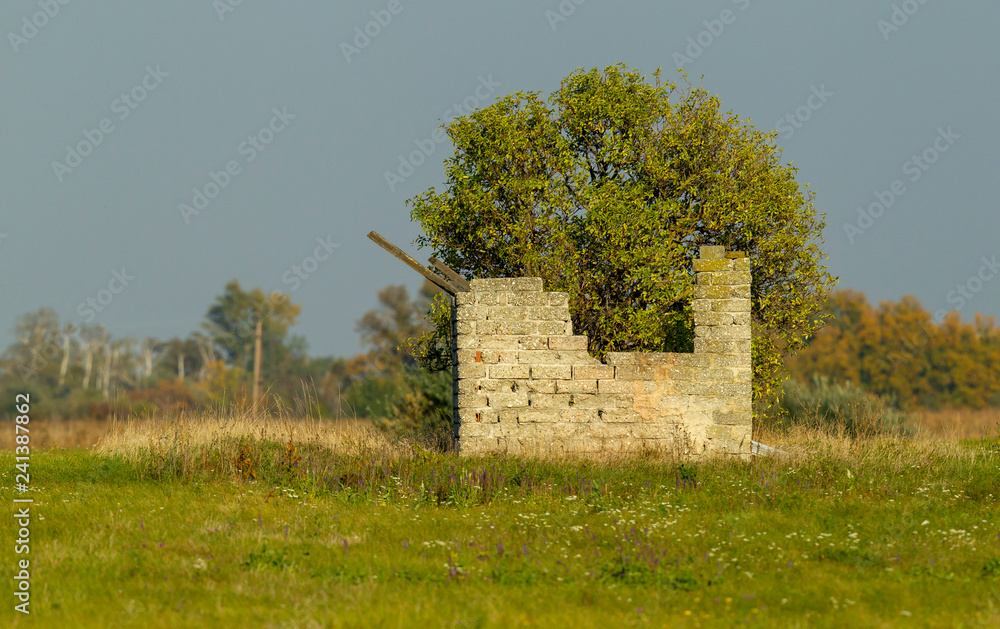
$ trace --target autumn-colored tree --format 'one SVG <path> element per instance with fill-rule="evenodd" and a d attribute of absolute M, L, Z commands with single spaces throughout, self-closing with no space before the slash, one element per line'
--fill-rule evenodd
<path fill-rule="evenodd" d="M 827 310 L 832 322 L 812 336 L 808 347 L 787 360 L 790 373 L 801 382 L 809 382 L 816 376 L 827 377 L 834 381 L 847 381 L 892 400 L 902 408 L 981 407 L 1000 403 L 1000 331 L 991 318 L 977 314 L 974 323 L 966 323 L 953 311 L 938 326 L 915 297 L 905 296 L 898 302 L 882 302 L 876 307 L 870 305 L 864 294 L 853 291 L 837 291 L 830 296 Z"/>

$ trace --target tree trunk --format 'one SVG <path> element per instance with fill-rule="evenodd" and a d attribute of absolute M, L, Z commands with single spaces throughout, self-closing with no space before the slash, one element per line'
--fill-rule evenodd
<path fill-rule="evenodd" d="M 253 375 L 253 398 L 254 408 L 256 409 L 261 396 L 262 386 L 261 361 L 262 359 L 262 319 L 258 319 L 255 332 L 254 370 Z"/>
<path fill-rule="evenodd" d="M 62 357 L 60 368 L 60 373 L 58 383 L 58 387 L 61 388 L 64 384 L 66 375 L 68 370 L 70 355 L 70 346 L 71 340 L 69 335 L 68 334 L 64 336 L 64 338 Z"/>
<path fill-rule="evenodd" d="M 105 357 L 101 377 L 101 389 L 106 399 L 109 393 L 110 376 L 112 357 L 112 353 L 109 347 L 105 347 Z"/>
<path fill-rule="evenodd" d="M 88 343 L 85 350 L 84 372 L 83 385 L 83 389 L 89 389 L 90 381 L 93 367 L 93 347 Z"/>

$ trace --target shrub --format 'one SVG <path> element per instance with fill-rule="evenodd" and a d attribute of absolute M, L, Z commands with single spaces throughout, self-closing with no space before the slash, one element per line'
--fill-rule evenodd
<path fill-rule="evenodd" d="M 782 415 L 775 423 L 786 426 L 799 425 L 838 432 L 842 431 L 851 436 L 860 436 L 882 434 L 902 436 L 910 432 L 905 415 L 893 405 L 892 400 L 887 400 L 866 391 L 848 381 L 843 383 L 832 382 L 826 377 L 814 375 L 811 383 L 806 384 L 794 379 L 788 380 L 783 386 L 781 400 Z"/>

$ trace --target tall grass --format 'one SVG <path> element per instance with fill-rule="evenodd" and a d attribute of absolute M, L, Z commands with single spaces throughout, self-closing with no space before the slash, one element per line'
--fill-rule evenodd
<path fill-rule="evenodd" d="M 995 626 L 1000 620 L 1000 511 L 1000 442 L 963 442 L 880 432 L 853 434 L 815 419 L 761 434 L 781 452 L 776 457 L 679 459 L 668 453 L 637 455 L 609 452 L 598 460 L 454 456 L 351 422 L 267 418 L 232 408 L 228 413 L 117 421 L 95 452 L 41 452 L 32 461 L 33 473 L 44 479 L 45 516 L 32 526 L 39 540 L 37 584 L 45 584 L 37 612 L 55 626 L 575 626 L 894 626 L 909 620 L 922 626 Z M 0 464 L 13 471 L 14 453 L 0 453 Z"/>
<path fill-rule="evenodd" d="M 892 435 L 901 436 L 913 433 L 913 429 L 904 413 L 893 407 L 891 403 L 848 382 L 836 383 L 823 376 L 814 376 L 809 385 L 793 379 L 786 381 L 783 387 L 781 405 L 785 415 L 772 423 L 773 427 L 802 426 L 828 432 L 839 432 L 854 437 L 862 437 L 878 435 Z"/>

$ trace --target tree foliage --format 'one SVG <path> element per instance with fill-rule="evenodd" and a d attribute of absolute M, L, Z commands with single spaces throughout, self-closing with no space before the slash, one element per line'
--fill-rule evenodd
<path fill-rule="evenodd" d="M 370 349 L 352 360 L 349 371 L 360 374 L 344 396 L 358 415 L 370 418 L 380 427 L 402 433 L 446 433 L 450 426 L 452 407 L 452 382 L 450 373 L 426 371 L 420 367 L 414 354 L 422 351 L 415 339 L 432 330 L 432 324 L 424 314 L 436 312 L 432 304 L 441 304 L 442 291 L 426 280 L 415 299 L 411 300 L 405 286 L 389 286 L 378 292 L 379 307 L 363 315 L 357 325 L 363 344 Z"/>
<path fill-rule="evenodd" d="M 807 383 L 817 375 L 826 376 L 835 381 L 846 381 L 893 400 L 903 409 L 930 408 L 981 408 L 992 405 L 1000 406 L 1000 330 L 991 318 L 977 314 L 973 322 L 963 322 L 957 312 L 952 312 L 939 324 L 935 324 L 931 316 L 913 296 L 905 296 L 898 302 L 882 302 L 877 307 L 870 305 L 864 293 L 846 290 L 831 294 L 826 314 L 834 318 L 829 325 L 815 334 L 806 349 L 788 359 L 789 370 L 795 378 Z"/>
<path fill-rule="evenodd" d="M 256 324 L 259 320 L 262 324 L 262 341 L 263 353 L 262 370 L 265 380 L 279 377 L 290 370 L 292 362 L 303 357 L 305 348 L 303 340 L 297 337 L 288 338 L 288 328 L 296 322 L 301 310 L 301 305 L 292 303 L 288 295 L 277 292 L 266 295 L 259 287 L 246 292 L 235 278 L 227 284 L 223 293 L 209 309 L 206 315 L 207 322 L 205 328 L 228 364 L 252 373 Z"/>
<path fill-rule="evenodd" d="M 446 191 L 429 190 L 408 201 L 424 233 L 417 241 L 467 277 L 541 276 L 547 290 L 568 291 L 575 332 L 588 335 L 590 351 L 601 358 L 608 351 L 691 351 L 693 344 L 691 305 L 694 281 L 691 265 L 700 245 L 721 245 L 748 253 L 752 266 L 754 399 L 772 401 L 781 380 L 782 355 L 797 348 L 822 325 L 821 306 L 834 280 L 820 263 L 823 221 L 812 205 L 813 196 L 794 180 L 795 168 L 780 164 L 773 133 L 762 133 L 732 114 L 721 113 L 719 100 L 702 89 L 661 81 L 658 71 L 650 84 L 639 72 L 620 66 L 573 72 L 546 102 L 538 92 L 513 93 L 487 108 L 453 120 L 446 128 L 456 153 L 445 161 Z"/>

